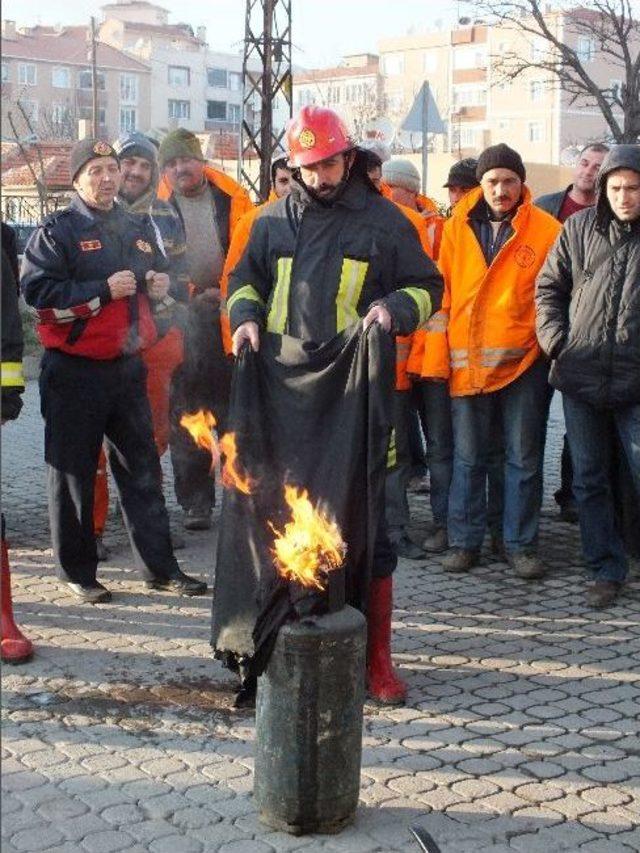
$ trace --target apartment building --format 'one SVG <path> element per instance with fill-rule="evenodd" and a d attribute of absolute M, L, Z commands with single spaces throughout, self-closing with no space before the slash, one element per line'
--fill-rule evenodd
<path fill-rule="evenodd" d="M 293 81 L 293 106 L 295 111 L 305 105 L 314 104 L 329 106 L 340 114 L 356 135 L 363 135 L 364 128 L 369 121 L 384 113 L 383 94 L 383 79 L 380 72 L 378 56 L 366 53 L 345 56 L 339 67 L 296 72 Z"/>
<path fill-rule="evenodd" d="M 53 27 L 36 26 L 18 30 L 14 22 L 3 20 L 2 25 L 2 113 L 3 137 L 13 136 L 8 117 L 10 112 L 20 139 L 30 136 L 29 125 L 41 139 L 77 139 L 79 120 L 92 121 L 93 92 L 88 27 Z M 98 134 L 113 139 L 123 132 L 149 126 L 150 81 L 151 71 L 147 64 L 110 45 L 98 42 L 97 47 L 98 87 Z M 22 110 L 28 116 L 29 122 L 25 121 Z"/>
<path fill-rule="evenodd" d="M 170 24 L 167 10 L 160 6 L 140 0 L 122 0 L 100 7 L 104 17 L 99 32 L 102 40 L 140 59 L 150 65 L 153 82 L 150 107 L 150 127 L 170 129 L 180 126 L 196 132 L 239 132 L 242 109 L 242 55 L 210 50 L 207 41 L 206 28 L 201 26 L 194 29 L 185 23 Z"/>
<path fill-rule="evenodd" d="M 489 26 L 480 21 L 469 21 L 454 28 L 381 39 L 378 43 L 385 105 L 389 117 L 399 126 L 409 109 L 424 80 L 428 79 L 441 115 L 448 121 L 448 134 L 432 141 L 433 149 L 468 156 L 491 144 L 506 140 L 520 151 L 526 162 L 561 164 L 566 149 L 608 137 L 608 129 L 600 111 L 579 102 L 572 104 L 569 94 L 558 87 L 549 87 L 545 73 L 532 68 L 511 82 L 502 80 L 498 68 L 498 59 L 510 53 L 533 58 L 546 51 L 545 43 L 533 39 L 515 27 Z M 605 89 L 617 84 L 609 63 L 594 40 L 571 31 L 569 13 L 550 13 L 550 23 L 561 40 L 574 48 L 596 81 Z"/>

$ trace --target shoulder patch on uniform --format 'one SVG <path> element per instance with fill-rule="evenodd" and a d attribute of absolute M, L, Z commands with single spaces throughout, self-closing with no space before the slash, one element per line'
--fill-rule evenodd
<path fill-rule="evenodd" d="M 96 239 L 92 239 L 90 240 L 84 240 L 79 242 L 79 247 L 82 252 L 86 252 L 99 250 L 102 248 L 102 244 L 100 240 Z"/>

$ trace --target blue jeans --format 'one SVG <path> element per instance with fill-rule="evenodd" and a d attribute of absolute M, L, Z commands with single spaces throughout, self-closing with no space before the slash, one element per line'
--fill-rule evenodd
<path fill-rule="evenodd" d="M 609 410 L 601 410 L 570 396 L 562 395 L 566 426 L 574 472 L 573 491 L 577 500 L 583 552 L 588 568 L 594 572 L 597 580 L 624 582 L 628 568 L 622 540 L 614 520 L 614 507 L 610 474 L 611 426 L 615 428 L 628 463 L 636 493 L 640 499 L 640 403 Z"/>
<path fill-rule="evenodd" d="M 536 550 L 541 500 L 541 466 L 546 408 L 548 363 L 541 359 L 506 387 L 491 393 L 452 398 L 454 445 L 454 466 L 449 501 L 448 535 L 451 546 L 467 549 L 480 549 L 487 524 L 486 481 L 491 459 L 496 453 L 496 428 L 501 425 L 504 444 L 504 493 L 503 534 L 505 549 L 509 554 Z"/>
<path fill-rule="evenodd" d="M 447 511 L 453 461 L 453 441 L 451 417 L 451 402 L 447 382 L 427 380 L 420 383 L 420 387 L 422 399 L 421 412 L 427 447 L 427 465 L 430 477 L 430 500 L 434 524 L 438 527 L 447 527 Z"/>

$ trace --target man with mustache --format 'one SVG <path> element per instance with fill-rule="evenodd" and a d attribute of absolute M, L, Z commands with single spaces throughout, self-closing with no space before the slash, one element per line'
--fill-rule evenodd
<path fill-rule="evenodd" d="M 224 431 L 230 388 L 231 367 L 223 349 L 220 325 L 220 281 L 232 234 L 238 221 L 252 206 L 249 196 L 234 180 L 205 162 L 197 136 L 180 127 L 162 139 L 159 151 L 159 163 L 163 173 L 158 195 L 169 202 L 181 218 L 186 235 L 187 251 L 186 257 L 192 291 L 184 345 L 184 362 L 174 374 L 171 395 L 171 448 L 176 496 L 185 513 L 184 525 L 187 530 L 209 529 L 215 500 L 214 481 L 210 474 L 211 461 L 208 452 L 198 448 L 179 423 L 182 414 L 204 408 L 213 411 L 220 429 Z"/>
<path fill-rule="evenodd" d="M 109 601 L 112 593 L 96 580 L 97 555 L 93 524 L 94 486 L 99 454 L 104 438 L 135 560 L 149 589 L 170 589 L 183 595 L 201 595 L 207 586 L 181 573 L 172 551 L 167 510 L 162 496 L 160 464 L 154 442 L 141 351 L 155 343 L 157 335 L 151 307 L 167 297 L 170 284 L 167 259 L 150 218 L 131 215 L 114 203 L 121 181 L 118 155 L 111 145 L 99 139 L 85 139 L 72 146 L 69 168 L 76 193 L 68 207 L 47 218 L 34 233 L 25 250 L 21 283 L 25 300 L 38 316 L 38 335 L 45 348 L 40 379 L 41 405 L 45 423 L 45 457 L 47 461 L 50 523 L 58 576 L 79 600 L 93 604 Z"/>
<path fill-rule="evenodd" d="M 440 336 L 440 345 L 446 349 L 452 408 L 454 456 L 448 508 L 448 540 L 452 549 L 443 562 L 444 570 L 464 573 L 478 564 L 487 522 L 486 482 L 488 462 L 496 420 L 501 423 L 505 446 L 503 536 L 506 559 L 515 574 L 524 579 L 540 578 L 545 570 L 536 553 L 541 499 L 541 459 L 546 411 L 548 365 L 538 346 L 535 329 L 534 281 L 561 226 L 553 217 L 533 205 L 521 156 L 504 143 L 487 148 L 479 157 L 476 173 L 480 186 L 458 201 L 444 228 L 439 263 L 445 282 L 441 322 L 447 334 Z"/>
<path fill-rule="evenodd" d="M 154 437 L 160 458 L 167 451 L 169 437 L 169 391 L 172 374 L 183 359 L 183 332 L 185 305 L 188 300 L 188 277 L 184 231 L 179 216 L 172 206 L 157 198 L 158 171 L 156 147 L 150 139 L 140 132 L 133 132 L 119 138 L 113 146 L 120 159 L 121 182 L 117 197 L 118 205 L 133 215 L 142 216 L 151 215 L 154 226 L 159 232 L 169 264 L 170 286 L 168 296 L 152 305 L 158 341 L 143 352 L 142 357 L 147 369 L 146 386 L 151 409 Z M 109 500 L 106 456 L 101 452 L 96 481 L 94 516 L 99 561 L 108 559 L 109 553 L 102 538 L 108 514 Z M 184 547 L 184 539 L 172 530 L 172 542 L 174 549 Z"/>

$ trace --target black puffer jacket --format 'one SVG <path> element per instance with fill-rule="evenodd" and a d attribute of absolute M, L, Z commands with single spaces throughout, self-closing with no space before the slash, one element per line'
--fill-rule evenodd
<path fill-rule="evenodd" d="M 622 222 L 614 217 L 606 196 L 606 179 L 612 171 L 624 168 L 640 173 L 640 145 L 620 145 L 612 149 L 603 163 L 600 175 L 598 199 L 595 208 L 579 212 L 567 220 L 537 279 L 537 334 L 541 347 L 553 360 L 550 373 L 550 383 L 562 392 L 601 408 L 640 403 L 640 217 L 631 222 Z"/>

